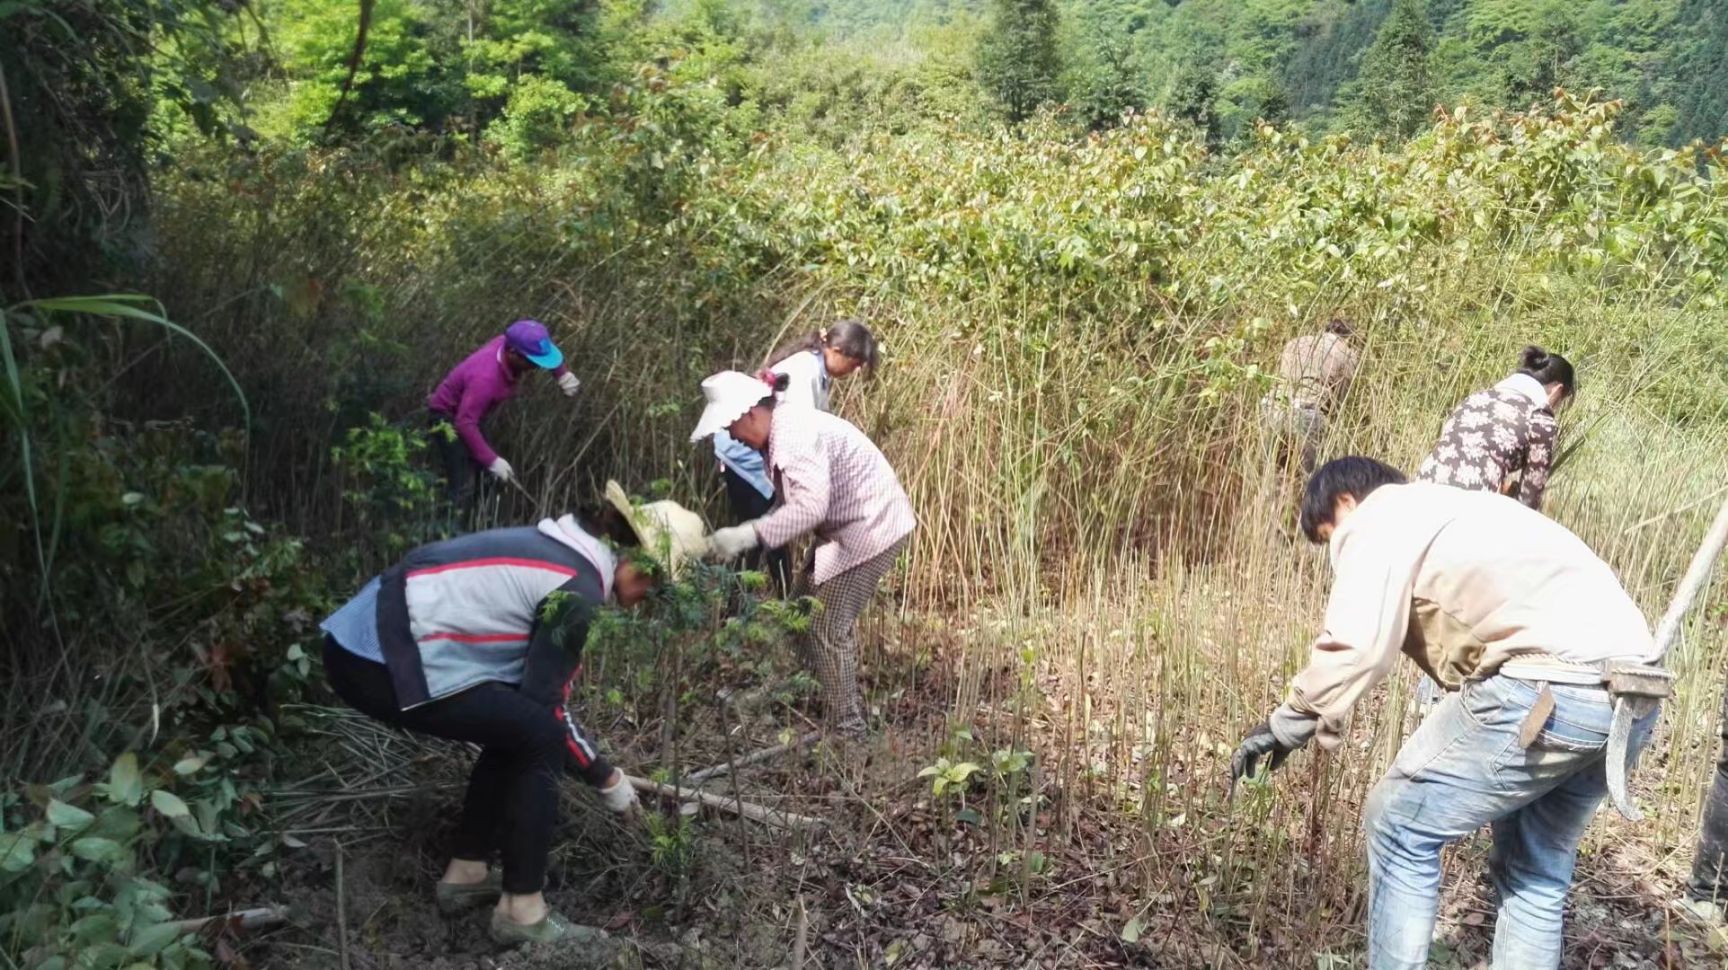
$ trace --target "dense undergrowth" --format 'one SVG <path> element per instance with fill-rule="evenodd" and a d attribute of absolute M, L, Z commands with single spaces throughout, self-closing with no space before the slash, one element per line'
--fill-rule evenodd
<path fill-rule="evenodd" d="M 883 90 L 879 73 L 828 77 L 816 105 L 789 82 L 740 98 L 711 51 L 677 45 L 649 52 L 542 150 L 492 154 L 451 136 L 389 128 L 341 145 L 183 143 L 153 173 L 145 256 L 103 279 L 149 293 L 214 351 L 116 306 L 13 304 L 6 312 L 0 559 L 7 700 L 1 718 L 0 949 L 23 966 L 194 965 L 211 957 L 159 925 L 268 890 L 286 849 L 266 793 L 307 756 L 295 705 L 318 696 L 315 622 L 393 555 L 446 529 L 418 429 L 422 398 L 449 364 L 517 316 L 547 321 L 584 384 L 575 402 L 533 386 L 491 430 L 532 494 L 501 497 L 496 522 L 591 505 L 607 477 L 720 514 L 710 459 L 687 443 L 701 377 L 841 315 L 864 316 L 887 342 L 882 374 L 842 388 L 838 408 L 883 443 L 922 521 L 899 590 L 904 616 L 938 629 L 954 731 L 924 762 L 951 827 L 975 784 L 1032 810 L 997 819 L 1018 856 L 987 864 L 1031 885 L 1054 828 L 1038 824 L 1038 784 L 1128 809 L 1151 832 L 1141 885 L 1247 956 L 1277 933 L 1288 955 L 1338 932 L 1343 910 L 1280 909 L 1267 869 L 1347 899 L 1355 858 L 1350 811 L 1331 811 L 1315 837 L 1308 808 L 1353 806 L 1396 742 L 1403 714 L 1398 696 L 1364 714 L 1354 764 L 1326 761 L 1253 807 L 1269 835 L 1235 839 L 1215 866 L 1177 857 L 1171 834 L 1220 809 L 1206 786 L 1229 728 L 1270 703 L 1314 620 L 1324 580 L 1318 555 L 1287 543 L 1290 483 L 1270 474 L 1254 411 L 1281 342 L 1337 312 L 1356 321 L 1367 362 L 1327 446 L 1416 464 L 1449 406 L 1538 341 L 1578 360 L 1584 391 L 1563 432 L 1578 448 L 1554 482 L 1551 513 L 1593 542 L 1654 614 L 1689 553 L 1728 464 L 1728 188 L 1712 151 L 1637 152 L 1614 137 L 1616 105 L 1565 95 L 1531 115 L 1444 113 L 1405 146 L 1261 127 L 1235 151 L 1217 154 L 1190 127 L 1153 114 L 1089 135 L 1058 111 L 1011 129 L 991 128 L 928 76 Z M 763 633 L 722 623 L 707 598 L 614 630 L 586 700 L 597 722 L 640 726 L 699 690 L 692 675 L 770 681 L 792 675 L 750 665 Z M 1683 843 L 1709 759 L 1723 652 L 1713 604 L 1677 658 L 1685 686 L 1642 784 L 1664 806 L 1655 831 Z M 1275 868 L 1301 831 L 1326 843 L 1336 869 Z M 671 629 L 704 644 L 690 670 L 653 648 Z M 989 708 L 1013 727 L 974 743 L 969 721 Z M 871 657 L 916 679 L 932 659 Z M 888 121 L 847 104 L 903 97 Z M 909 685 L 878 682 L 878 703 Z"/>
<path fill-rule="evenodd" d="M 588 388 L 572 410 L 537 388 L 504 432 L 542 502 L 566 503 L 612 473 L 637 484 L 674 481 L 685 494 L 711 493 L 706 467 L 680 440 L 693 382 L 716 365 L 754 357 L 778 334 L 811 328 L 837 313 L 861 313 L 880 325 L 892 355 L 881 382 L 852 395 L 880 432 L 922 441 L 955 440 L 984 454 L 973 489 L 935 488 L 943 478 L 909 473 L 927 515 L 957 502 L 1003 502 L 1037 491 L 1064 514 L 1038 516 L 1040 546 L 1111 525 L 1142 539 L 1226 509 L 1246 469 L 1231 464 L 1233 428 L 1260 393 L 1274 345 L 1332 311 L 1356 318 L 1373 350 L 1356 447 L 1385 451 L 1408 423 L 1498 372 L 1524 342 L 1545 342 L 1582 358 L 1604 404 L 1630 392 L 1653 419 L 1709 434 L 1723 419 L 1720 267 L 1728 257 L 1720 182 L 1689 153 L 1637 154 L 1612 139 L 1613 105 L 1564 101 L 1549 115 L 1475 119 L 1450 115 L 1404 150 L 1267 130 L 1239 156 L 1212 158 L 1181 129 L 1153 117 L 1078 141 L 1055 122 L 988 136 L 901 133 L 834 150 L 771 134 L 755 145 L 701 143 L 692 133 L 725 129 L 724 110 L 681 90 L 644 86 L 636 112 L 661 120 L 656 128 L 592 119 L 554 161 L 500 171 L 482 162 L 393 165 L 349 151 L 264 154 L 219 177 L 194 171 L 167 184 L 159 219 L 166 243 L 155 288 L 212 309 L 200 326 L 258 397 L 261 462 L 274 486 L 263 495 L 304 527 L 331 520 L 327 442 L 374 411 L 406 421 L 446 358 L 518 313 L 548 319 L 577 361 Z M 937 514 L 929 531 L 977 550 L 1002 539 L 1015 515 Z M 178 414 L 207 402 L 194 386 L 152 382 L 148 406 Z M 288 346 L 274 336 L 281 320 L 304 337 Z M 179 365 L 171 355 L 140 365 L 146 372 Z"/>

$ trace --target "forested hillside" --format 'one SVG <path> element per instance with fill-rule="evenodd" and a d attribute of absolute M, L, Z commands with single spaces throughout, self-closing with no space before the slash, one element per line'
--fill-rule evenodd
<path fill-rule="evenodd" d="M 1074 19 L 1126 32 L 1137 56 L 1147 98 L 1166 106 L 1185 70 L 1210 76 L 1216 91 L 1218 117 L 1226 137 L 1240 132 L 1257 117 L 1297 120 L 1320 129 L 1380 134 L 1393 127 L 1379 101 L 1394 99 L 1393 112 L 1413 105 L 1466 104 L 1521 109 L 1545 100 L 1555 86 L 1581 92 L 1593 89 L 1626 102 L 1621 133 L 1648 145 L 1681 145 L 1693 139 L 1716 140 L 1728 129 L 1720 87 L 1707 81 L 1724 60 L 1724 8 L 1705 0 L 1187 0 L 1075 4 Z M 1091 51 L 1083 41 L 1074 55 L 1083 60 Z"/>
<path fill-rule="evenodd" d="M 1300 478 L 1262 422 L 1286 341 L 1346 323 L 1362 365 L 1317 447 L 1416 469 L 1457 403 L 1512 373 L 1529 343 L 1567 354 L 1581 375 L 1542 512 L 1589 543 L 1651 619 L 1665 608 L 1728 479 L 1728 15 L 1706 0 L 0 0 L 0 966 L 84 968 L 1012 967 L 1341 968 L 1360 963 L 1367 903 L 1362 808 L 1416 721 L 1409 664 L 1364 697 L 1337 750 L 1298 752 L 1277 777 L 1227 782 L 1233 745 L 1280 700 L 1324 621 L 1329 556 L 1296 534 Z M 734 526 L 711 446 L 690 443 L 709 373 L 760 367 L 775 347 L 849 317 L 881 337 L 881 366 L 833 386 L 833 410 L 881 447 L 918 520 L 859 627 L 868 737 L 808 741 L 824 707 L 803 650 L 813 607 L 771 598 L 763 573 L 698 562 L 634 609 L 598 607 L 569 704 L 608 759 L 643 783 L 643 818 L 615 819 L 580 781 L 562 785 L 547 899 L 591 932 L 580 949 L 495 952 L 479 919 L 440 916 L 433 901 L 472 748 L 384 726 L 330 692 L 319 623 L 417 545 L 471 529 L 606 512 L 605 483 Z M 1717 577 L 1668 660 L 1679 679 L 1632 784 L 1644 823 L 1602 812 L 1584 840 L 1566 922 L 1565 970 L 1720 966 L 1727 935 L 1677 905 L 1719 745 L 1728 587 Z M 459 513 L 447 498 L 427 397 L 450 370 L 521 317 L 542 322 L 579 386 L 533 372 L 485 429 L 515 481 Z M 1473 966 L 1490 947 L 1484 838 L 1451 849 L 1436 965 Z M 183 922 L 246 909 L 268 919 Z"/>
<path fill-rule="evenodd" d="M 908 36 L 945 23 L 988 20 L 996 12 L 1050 8 L 1061 14 L 1053 45 L 1057 55 L 1053 94 L 1101 123 L 1113 122 L 1120 109 L 1154 107 L 1195 111 L 1205 100 L 1223 137 L 1238 137 L 1257 119 L 1300 122 L 1312 130 L 1407 134 L 1375 103 L 1393 99 L 1404 116 L 1423 118 L 1435 102 L 1521 109 L 1546 100 L 1556 86 L 1625 101 L 1621 135 L 1648 145 L 1681 145 L 1695 139 L 1715 142 L 1728 132 L 1728 108 L 1721 80 L 1728 53 L 1728 10 L 1709 0 L 1101 0 L 993 4 L 985 0 L 856 0 L 770 5 L 774 17 L 840 38 Z"/>
<path fill-rule="evenodd" d="M 515 0 L 373 0 L 360 68 L 348 82 L 356 7 L 345 0 L 257 0 L 223 28 L 223 42 L 248 46 L 248 56 L 198 66 L 198 84 L 181 90 L 196 107 L 244 107 L 248 125 L 266 135 L 305 141 L 386 127 L 482 135 L 518 155 L 543 146 L 547 127 L 597 106 L 656 43 L 704 53 L 682 70 L 708 73 L 727 101 L 797 99 L 812 107 L 834 91 L 828 111 L 874 109 L 878 100 L 846 94 L 937 87 L 951 100 L 977 96 L 1016 121 L 1042 104 L 1061 105 L 1093 127 L 1116 124 L 1124 111 L 1159 108 L 1199 124 L 1215 142 L 1242 140 L 1257 120 L 1298 124 L 1312 133 L 1407 136 L 1437 103 L 1521 110 L 1547 101 L 1556 87 L 1623 102 L 1617 131 L 1638 144 L 1677 146 L 1728 134 L 1723 78 L 1728 62 L 1728 11 L 1710 0 L 1102 0 L 1084 3 L 1038 0 L 677 0 L 662 6 L 636 0 L 554 4 Z"/>

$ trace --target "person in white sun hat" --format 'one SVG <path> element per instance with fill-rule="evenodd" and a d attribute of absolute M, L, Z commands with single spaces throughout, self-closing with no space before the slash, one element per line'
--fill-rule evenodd
<path fill-rule="evenodd" d="M 830 725 L 851 738 L 866 734 L 865 710 L 857 681 L 856 621 L 905 545 L 917 522 L 910 503 L 886 457 L 858 428 L 837 416 L 812 408 L 776 407 L 775 389 L 761 379 L 736 371 L 723 371 L 701 382 L 707 405 L 691 438 L 694 443 L 721 431 L 763 454 L 777 503 L 766 514 L 737 526 L 720 529 L 710 537 L 708 557 L 727 561 L 761 546 L 779 547 L 808 532 L 818 539 L 792 590 L 794 598 L 811 594 L 822 604 L 803 647 L 823 690 L 824 712 Z"/>
<path fill-rule="evenodd" d="M 616 483 L 608 483 L 607 498 L 623 515 L 639 548 L 615 550 L 568 515 L 527 526 L 487 530 L 419 547 L 363 587 L 355 597 L 322 623 L 324 668 L 332 689 L 357 711 L 386 724 L 480 747 L 451 841 L 451 860 L 435 891 L 436 904 L 448 915 L 492 904 L 490 936 L 501 944 L 556 941 L 573 934 L 573 926 L 548 908 L 542 891 L 558 808 L 557 777 L 567 771 L 590 783 L 608 808 L 626 816 L 639 810 L 634 790 L 622 772 L 610 765 L 567 710 L 570 686 L 579 668 L 589 623 L 604 603 L 633 607 L 685 563 L 702 555 L 708 545 L 701 517 L 668 501 L 633 507 Z"/>
<path fill-rule="evenodd" d="M 830 391 L 834 382 L 862 372 L 874 377 L 879 361 L 879 344 L 873 332 L 861 320 L 840 320 L 819 331 L 812 332 L 773 353 L 770 366 L 758 373 L 763 379 L 785 384 L 777 396 L 782 405 L 798 405 L 830 411 Z M 722 429 L 712 436 L 716 459 L 721 471 L 734 523 L 757 519 L 773 508 L 774 490 L 759 451 L 736 441 Z M 778 596 L 787 595 L 793 570 L 789 550 L 769 547 L 754 549 L 742 558 L 742 568 L 766 570 Z"/>

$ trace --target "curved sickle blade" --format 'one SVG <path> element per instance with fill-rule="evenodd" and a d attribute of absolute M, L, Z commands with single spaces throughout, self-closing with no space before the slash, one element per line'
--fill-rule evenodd
<path fill-rule="evenodd" d="M 1642 821 L 1643 814 L 1630 797 L 1627 786 L 1630 736 L 1635 715 L 1634 706 L 1627 697 L 1615 700 L 1606 753 L 1606 777 L 1609 794 L 1616 810 L 1630 821 Z"/>

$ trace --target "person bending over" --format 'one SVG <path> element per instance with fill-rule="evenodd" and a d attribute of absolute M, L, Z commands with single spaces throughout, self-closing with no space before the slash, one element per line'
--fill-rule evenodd
<path fill-rule="evenodd" d="M 1425 966 L 1440 896 L 1442 847 L 1489 824 L 1494 838 L 1489 872 L 1500 894 L 1492 963 L 1496 970 L 1543 970 L 1560 964 L 1564 905 L 1580 839 L 1606 792 L 1605 753 L 1613 707 L 1602 682 L 1605 663 L 1641 661 L 1653 647 L 1648 624 L 1611 569 L 1569 530 L 1539 513 L 1495 494 L 1406 481 L 1400 472 L 1371 458 L 1348 457 L 1323 465 L 1307 482 L 1299 517 L 1310 541 L 1328 544 L 1335 575 L 1322 629 L 1283 703 L 1249 733 L 1230 763 L 1233 782 L 1253 774 L 1263 760 L 1273 768 L 1314 738 L 1326 749 L 1340 748 L 1352 707 L 1394 669 L 1401 651 L 1443 683 L 1454 687 L 1404 744 L 1387 774 L 1371 792 L 1364 809 L 1369 868 L 1368 965 L 1373 970 L 1414 970 Z M 1641 749 L 1656 714 L 1635 721 L 1630 751 Z"/>
<path fill-rule="evenodd" d="M 480 426 L 495 407 L 515 395 L 521 376 L 538 368 L 551 371 L 565 395 L 574 397 L 581 383 L 565 364 L 562 352 L 554 345 L 545 326 L 535 320 L 518 320 L 472 353 L 448 373 L 426 401 L 432 428 L 431 440 L 444 465 L 450 500 L 460 508 L 469 508 L 477 496 L 476 479 L 484 471 L 503 483 L 516 479 L 515 469 L 491 446 Z"/>
<path fill-rule="evenodd" d="M 712 538 L 710 557 L 729 560 L 758 547 L 778 548 L 804 534 L 814 533 L 817 540 L 794 588 L 793 596 L 813 595 L 823 607 L 813 619 L 805 651 L 823 691 L 825 714 L 831 726 L 854 739 L 867 733 L 865 709 L 857 681 L 856 622 L 917 524 L 909 500 L 885 456 L 858 428 L 836 416 L 808 407 L 780 406 L 772 388 L 757 377 L 727 370 L 702 381 L 706 407 L 691 438 L 694 443 L 724 428 L 734 438 L 760 452 L 775 487 L 776 503 L 770 512 L 740 525 L 717 530 Z"/>
<path fill-rule="evenodd" d="M 1470 489 L 1512 494 L 1531 509 L 1540 510 L 1559 435 L 1555 411 L 1577 393 L 1573 366 L 1563 357 L 1533 346 L 1523 350 L 1520 370 L 1493 387 L 1468 396 L 1446 420 L 1438 443 L 1420 465 L 1418 480 Z"/>
<path fill-rule="evenodd" d="M 435 890 L 439 908 L 450 914 L 494 902 L 489 933 L 499 944 L 554 941 L 570 933 L 572 925 L 548 909 L 542 892 L 558 804 L 557 779 L 568 772 L 595 786 L 607 807 L 622 814 L 638 810 L 634 790 L 621 771 L 611 766 L 567 710 L 570 686 L 579 667 L 590 620 L 605 602 L 633 607 L 684 560 L 706 550 L 701 518 L 669 501 L 624 511 L 643 547 L 621 557 L 569 515 L 524 527 L 493 529 L 421 546 L 370 582 L 322 624 L 324 665 L 330 685 L 345 702 L 371 718 L 412 732 L 479 745 L 454 837 L 451 859 Z M 501 873 L 488 868 L 494 854 L 501 858 Z"/>
<path fill-rule="evenodd" d="M 873 375 L 878 363 L 878 344 L 870 328 L 858 320 L 842 320 L 821 331 L 812 333 L 776 354 L 762 378 L 785 383 L 778 400 L 783 405 L 805 406 L 829 412 L 831 383 L 860 371 Z M 732 513 L 738 522 L 753 521 L 772 509 L 775 492 L 760 451 L 735 439 L 723 429 L 713 434 L 713 443 Z M 744 568 L 756 569 L 765 566 L 777 593 L 785 596 L 791 581 L 790 554 L 783 548 L 757 548 L 741 557 Z"/>

